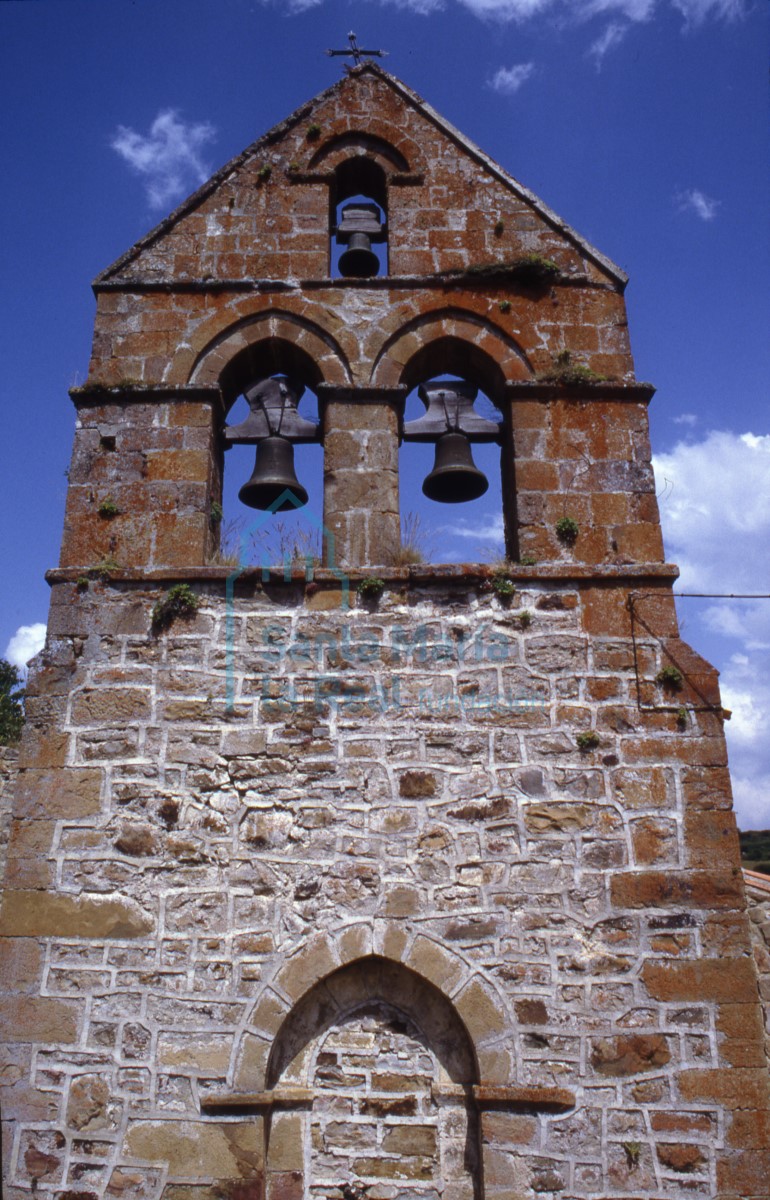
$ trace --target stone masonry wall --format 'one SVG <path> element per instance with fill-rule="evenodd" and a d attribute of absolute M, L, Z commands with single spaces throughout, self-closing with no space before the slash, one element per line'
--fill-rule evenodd
<path fill-rule="evenodd" d="M 765 1047 L 769 1065 L 770 1063 L 770 877 L 762 877 L 758 872 L 744 871 L 748 908 L 751 924 L 751 941 L 759 979 L 760 998 L 763 1006 L 765 1021 Z"/>
<path fill-rule="evenodd" d="M 379 602 L 344 594 L 330 576 L 287 584 L 242 577 L 229 624 L 222 581 L 199 584 L 200 612 L 159 635 L 149 629 L 159 585 L 126 581 L 55 584 L 49 649 L 32 685 L 0 931 L 16 994 L 3 1003 L 6 1199 L 71 1197 L 251 1198 L 267 1179 L 268 1197 L 301 1200 L 323 1179 L 334 1196 L 382 1198 L 479 1195 L 595 1199 L 613 1194 L 669 1199 L 766 1196 L 768 1081 L 720 719 L 713 710 L 713 672 L 672 635 L 638 634 L 636 648 L 607 607 L 598 633 L 596 586 L 519 574 L 514 600 L 501 599 L 482 572 L 395 572 Z M 673 706 L 654 678 L 673 655 L 685 668 L 688 686 Z M 252 1095 L 256 1110 L 210 1111 L 216 1097 Z M 458 1067 L 449 1053 L 457 1020 L 472 1046 Z M 511 1087 L 534 1089 L 528 1099 L 505 1108 Z M 293 1020 L 295 1048 L 276 1051 Z M 462 1176 L 473 1144 L 481 1166 Z M 593 730 L 599 741 L 578 748 L 577 736 Z M 537 1101 L 559 1088 L 557 1110 Z M 268 1092 L 279 1106 L 264 1120 Z"/>
<path fill-rule="evenodd" d="M 16 747 L 0 746 L 0 886 L 2 886 L 5 868 L 13 792 L 16 776 L 18 752 Z"/>

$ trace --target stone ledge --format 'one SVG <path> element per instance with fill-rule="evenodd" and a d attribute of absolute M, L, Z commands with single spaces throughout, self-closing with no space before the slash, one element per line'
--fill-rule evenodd
<path fill-rule="evenodd" d="M 136 383 L 111 384 L 87 384 L 69 389 L 69 395 L 77 409 L 104 404 L 105 402 L 138 403 L 154 401 L 215 402 L 221 405 L 223 401 L 219 386 L 159 385 Z"/>
<path fill-rule="evenodd" d="M 375 573 L 387 585 L 419 584 L 440 586 L 453 583 L 463 586 L 487 582 L 499 571 L 489 564 L 424 564 L 406 567 L 374 565 L 343 570 L 313 567 L 309 579 L 305 568 L 293 568 L 288 579 L 282 567 L 271 567 L 266 570 L 260 566 L 203 566 L 156 568 L 120 568 L 110 573 L 108 583 L 134 582 L 161 583 L 175 580 L 207 582 L 225 581 L 234 576 L 238 581 L 263 582 L 273 585 L 298 585 L 307 582 L 339 588 L 346 579 L 352 586 Z M 584 582 L 589 585 L 635 583 L 646 580 L 672 582 L 679 577 L 679 568 L 673 564 L 600 564 L 544 563 L 531 566 L 512 564 L 504 569 L 507 577 L 522 584 L 544 582 Z M 49 569 L 45 577 L 49 584 L 73 583 L 93 569 L 93 564 Z"/>

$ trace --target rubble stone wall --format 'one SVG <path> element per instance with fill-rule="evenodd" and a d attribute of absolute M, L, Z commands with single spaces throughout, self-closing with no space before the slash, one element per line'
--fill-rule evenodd
<path fill-rule="evenodd" d="M 760 996 L 765 1018 L 765 1048 L 770 1065 L 770 878 L 761 878 L 754 872 L 745 872 L 748 908 L 751 924 L 751 939 L 759 980 Z"/>
<path fill-rule="evenodd" d="M 18 751 L 16 747 L 0 746 L 0 888 L 4 877 L 11 812 L 13 791 L 16 775 Z"/>
<path fill-rule="evenodd" d="M 5 986 L 3 1116 L 8 1200 L 74 1195 L 192 1199 L 255 1196 L 266 1180 L 268 1200 L 367 1185 L 371 1197 L 454 1196 L 666 1197 L 763 1196 L 767 1172 L 767 1069 L 721 728 L 712 670 L 672 636 L 612 632 L 611 606 L 598 633 L 596 584 L 518 577 L 513 599 L 498 596 L 491 576 L 441 568 L 393 572 L 380 599 L 365 599 L 329 575 L 286 583 L 245 572 L 229 612 L 223 579 L 194 584 L 202 602 L 194 618 L 151 632 L 159 585 L 121 580 L 55 584 L 49 649 L 31 685 L 1 922 Z M 654 677 L 673 654 L 686 667 L 686 690 L 673 705 Z M 241 1096 L 241 1108 L 218 1110 L 215 1102 Z"/>

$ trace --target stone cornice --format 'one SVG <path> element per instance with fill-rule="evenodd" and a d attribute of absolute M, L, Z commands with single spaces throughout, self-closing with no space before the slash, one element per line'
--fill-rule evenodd
<path fill-rule="evenodd" d="M 353 587 L 374 573 L 387 586 L 417 585 L 422 586 L 472 586 L 488 583 L 500 570 L 487 564 L 421 564 L 407 567 L 372 566 L 347 570 L 313 567 L 309 577 L 304 567 L 293 568 L 288 579 L 282 567 L 263 568 L 259 566 L 214 566 L 151 568 L 119 568 L 109 572 L 108 578 L 100 577 L 101 582 L 162 584 L 175 581 L 210 583 L 224 581 L 234 576 L 239 581 L 259 583 L 294 585 L 311 582 L 319 587 L 339 588 L 341 581 L 346 580 Z M 679 577 L 679 568 L 673 564 L 606 564 L 545 563 L 532 566 L 513 564 L 505 568 L 506 577 L 523 584 L 573 583 L 579 586 L 636 586 L 641 582 L 669 584 Z M 53 568 L 45 576 L 48 584 L 76 583 L 95 568 L 91 565 Z"/>
<path fill-rule="evenodd" d="M 88 384 L 70 389 L 69 394 L 77 409 L 99 406 L 109 403 L 129 404 L 136 403 L 180 401 L 190 403 L 213 403 L 222 407 L 223 401 L 218 385 L 209 386 L 163 385 L 145 385 L 141 383 L 131 382 L 113 385 Z"/>

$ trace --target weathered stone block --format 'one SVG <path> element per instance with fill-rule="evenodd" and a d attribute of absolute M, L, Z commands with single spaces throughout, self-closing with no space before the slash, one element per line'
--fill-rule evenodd
<path fill-rule="evenodd" d="M 654 1035 L 620 1035 L 614 1038 L 595 1040 L 591 1053 L 591 1064 L 599 1074 L 611 1076 L 626 1076 L 659 1069 L 667 1064 L 672 1058 L 666 1037 L 659 1034 Z"/>
<path fill-rule="evenodd" d="M 152 918 L 133 901 L 118 899 L 95 899 L 91 897 L 50 894 L 31 891 L 9 891 L 5 892 L 0 909 L 0 935 L 22 937 L 131 938 L 141 937 L 152 931 L 154 924 Z"/>
<path fill-rule="evenodd" d="M 66 767 L 58 770 L 43 770 L 33 769 L 20 772 L 15 801 L 14 813 L 17 818 L 37 818 L 42 814 L 51 819 L 75 819 L 99 813 L 103 772 L 99 767 L 86 768 Z"/>
<path fill-rule="evenodd" d="M 123 1153 L 129 1157 L 153 1163 L 166 1163 L 171 1178 L 180 1177 L 184 1180 L 205 1179 L 248 1179 L 261 1169 L 262 1158 L 259 1121 L 214 1123 L 202 1121 L 139 1121 L 135 1122 L 128 1130 L 123 1145 Z"/>
<path fill-rule="evenodd" d="M 706 960 L 660 964 L 650 961 L 644 964 L 642 975 L 647 990 L 653 998 L 673 1002 L 680 1001 L 713 1000 L 730 1003 L 741 1002 L 751 1005 L 756 1002 L 756 976 L 753 962 L 745 958 Z"/>

